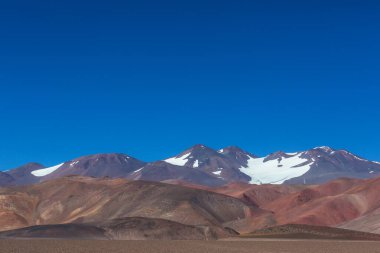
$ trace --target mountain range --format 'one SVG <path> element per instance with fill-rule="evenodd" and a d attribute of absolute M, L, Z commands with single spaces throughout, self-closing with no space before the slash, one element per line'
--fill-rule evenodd
<path fill-rule="evenodd" d="M 267 233 L 276 233 L 280 236 L 294 236 L 300 233 L 304 236 L 315 236 L 380 240 L 380 163 L 366 160 L 345 150 L 337 150 L 327 147 L 319 147 L 296 153 L 276 152 L 262 158 L 233 146 L 217 150 L 201 145 L 196 145 L 175 156 L 153 162 L 145 162 L 124 154 L 98 154 L 80 157 L 49 167 L 36 163 L 31 163 L 0 173 L 0 238 L 71 238 L 94 239 L 194 239 L 209 240 L 237 236 L 259 237 Z"/>
<path fill-rule="evenodd" d="M 252 184 L 307 184 L 319 184 L 343 177 L 354 178 L 372 178 L 380 175 L 380 163 L 364 159 L 345 150 L 336 150 L 325 146 L 295 153 L 275 152 L 264 157 L 259 157 L 236 146 L 227 147 L 220 150 L 214 150 L 204 145 L 196 145 L 174 156 L 160 161 L 150 162 L 145 162 L 125 154 L 114 153 L 110 154 L 98 154 L 80 157 L 49 167 L 44 166 L 38 163 L 30 163 L 11 170 L 0 172 L 0 186 L 23 185 L 32 184 L 71 175 L 76 175 L 100 178 L 106 177 L 163 182 L 171 182 L 180 181 L 192 184 L 215 187 L 237 182 Z"/>

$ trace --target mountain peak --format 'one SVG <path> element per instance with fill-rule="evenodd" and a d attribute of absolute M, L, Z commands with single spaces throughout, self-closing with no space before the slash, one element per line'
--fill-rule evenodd
<path fill-rule="evenodd" d="M 205 154 L 212 155 L 218 154 L 217 151 L 202 144 L 197 144 L 193 146 L 180 153 L 180 154 L 174 157 L 178 158 L 183 157 L 187 155 L 188 156 L 194 157 Z"/>
<path fill-rule="evenodd" d="M 265 157 L 268 158 L 270 161 L 272 158 L 276 158 L 288 156 L 288 154 L 283 151 L 279 150 L 281 151 L 277 151 L 272 153 Z"/>
<path fill-rule="evenodd" d="M 315 150 L 319 150 L 323 151 L 327 153 L 332 153 L 330 152 L 336 151 L 330 147 L 326 146 L 319 146 L 321 147 L 316 147 L 312 149 Z"/>
<path fill-rule="evenodd" d="M 241 156 L 248 156 L 252 158 L 257 158 L 257 156 L 251 153 L 244 150 L 237 146 L 229 146 L 219 150 L 218 153 L 229 156 L 230 155 L 232 155 L 236 157 Z"/>
<path fill-rule="evenodd" d="M 188 149 L 189 150 L 193 150 L 191 151 L 196 150 L 210 150 L 214 151 L 214 150 L 202 144 L 197 144 L 195 145 Z"/>
<path fill-rule="evenodd" d="M 171 164 L 181 166 L 185 166 L 185 165 L 194 167 L 195 168 L 199 166 L 199 161 L 201 161 L 208 157 L 215 156 L 220 156 L 220 154 L 216 151 L 202 144 L 198 144 L 193 146 L 176 156 L 169 158 L 165 160 L 164 161 Z"/>
<path fill-rule="evenodd" d="M 45 167 L 41 164 L 36 162 L 31 162 L 24 164 L 14 169 L 27 168 L 33 168 L 33 169 L 37 168 L 41 168 Z"/>
<path fill-rule="evenodd" d="M 246 152 L 239 147 L 237 146 L 228 146 L 224 148 L 219 150 L 218 152 L 221 153 L 236 152 Z"/>
<path fill-rule="evenodd" d="M 98 153 L 100 154 L 95 154 L 82 156 L 75 159 L 72 161 L 81 160 L 93 159 L 102 158 L 108 158 L 106 159 L 113 158 L 119 158 L 136 159 L 126 154 L 120 153 Z"/>
<path fill-rule="evenodd" d="M 44 168 L 45 166 L 36 162 L 31 162 L 26 164 L 25 164 L 16 168 L 12 169 L 6 172 L 10 173 L 8 174 L 17 175 L 23 175 L 25 173 L 30 173 L 31 171 Z"/>
<path fill-rule="evenodd" d="M 20 185 L 28 183 L 34 183 L 38 182 L 37 178 L 32 175 L 31 172 L 37 170 L 45 168 L 45 166 L 35 162 L 31 162 L 10 170 L 6 172 L 8 174 L 16 180 L 18 182 L 15 182 L 16 185 Z"/>

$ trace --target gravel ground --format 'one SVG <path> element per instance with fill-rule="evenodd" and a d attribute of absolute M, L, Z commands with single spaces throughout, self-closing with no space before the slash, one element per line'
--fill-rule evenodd
<path fill-rule="evenodd" d="M 126 252 L 137 253 L 228 253 L 244 253 L 248 252 L 261 253 L 271 253 L 275 252 L 288 253 L 303 253 L 307 252 L 324 253 L 357 253 L 364 252 L 369 253 L 376 252 L 380 252 L 380 242 L 354 241 L 308 240 L 274 240 L 246 239 L 248 240 L 224 241 L 100 241 L 90 240 L 86 241 L 82 240 L 0 240 L 0 252 L 13 253 L 86 253 L 122 253 Z"/>

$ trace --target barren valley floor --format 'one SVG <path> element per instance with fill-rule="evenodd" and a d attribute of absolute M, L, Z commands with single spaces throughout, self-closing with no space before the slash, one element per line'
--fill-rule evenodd
<path fill-rule="evenodd" d="M 302 253 L 306 252 L 319 253 L 357 253 L 362 252 L 371 253 L 380 252 L 380 242 L 362 241 L 345 241 L 323 240 L 285 240 L 263 239 L 246 239 L 242 240 L 222 241 L 111 241 L 89 240 L 0 240 L 0 253 L 15 253 L 91 253 L 130 253 L 209 253 L 275 253 L 279 252 L 284 253 Z"/>

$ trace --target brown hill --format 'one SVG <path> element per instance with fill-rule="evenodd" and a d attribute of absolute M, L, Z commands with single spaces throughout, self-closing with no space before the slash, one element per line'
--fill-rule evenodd
<path fill-rule="evenodd" d="M 235 230 L 234 221 L 243 221 L 248 220 L 263 211 L 238 199 L 231 197 L 207 191 L 162 183 L 141 181 L 130 181 L 123 179 L 99 179 L 84 177 L 65 177 L 29 186 L 6 188 L 0 188 L 0 230 L 7 230 L 36 225 L 71 223 L 97 223 L 113 219 L 129 217 L 140 217 L 164 219 L 190 225 L 199 225 L 216 226 L 222 228 L 228 225 Z"/>
<path fill-rule="evenodd" d="M 233 235 L 232 231 L 227 231 L 217 227 L 205 226 L 192 226 L 161 219 L 155 219 L 136 217 L 129 217 L 110 220 L 98 223 L 86 224 L 71 223 L 66 224 L 40 225 L 0 232 L 0 238 L 5 239 L 68 239 L 92 239 L 115 240 L 212 240 Z"/>
<path fill-rule="evenodd" d="M 273 202 L 281 197 L 289 195 L 289 194 L 298 192 L 307 186 L 281 185 L 273 185 L 269 184 L 265 185 L 253 185 L 245 183 L 237 182 L 239 183 L 232 183 L 221 187 L 215 188 L 208 188 L 209 190 L 226 195 L 235 197 L 243 200 L 254 205 L 259 206 L 265 208 L 266 205 Z"/>

